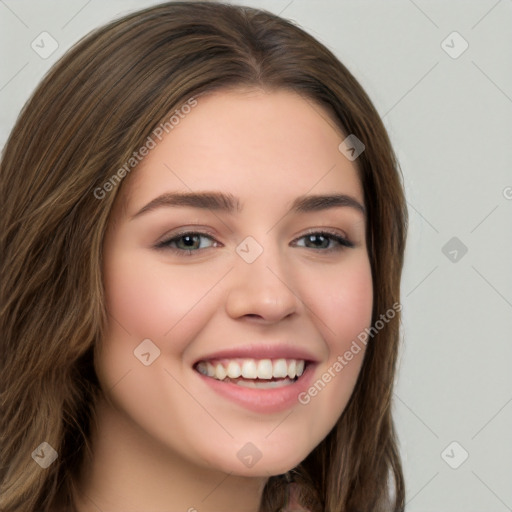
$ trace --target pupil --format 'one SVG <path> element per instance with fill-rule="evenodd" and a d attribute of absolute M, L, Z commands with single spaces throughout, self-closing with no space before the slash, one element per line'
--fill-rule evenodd
<path fill-rule="evenodd" d="M 188 236 L 185 236 L 181 239 L 184 241 L 184 245 L 188 247 L 193 247 L 195 244 L 197 236 L 192 236 L 186 235 Z"/>
<path fill-rule="evenodd" d="M 310 242 L 311 242 L 318 247 L 319 246 L 323 246 L 325 241 L 326 240 L 324 236 L 320 235 L 310 235 L 309 238 Z"/>

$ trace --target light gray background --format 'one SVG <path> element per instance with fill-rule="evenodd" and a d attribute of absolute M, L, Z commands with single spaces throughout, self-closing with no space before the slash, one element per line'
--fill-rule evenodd
<path fill-rule="evenodd" d="M 404 343 L 397 382 L 394 408 L 406 478 L 408 512 L 493 512 L 512 511 L 512 267 L 512 0 L 450 1 L 403 0 L 383 1 L 244 0 L 245 4 L 267 9 L 295 21 L 333 50 L 363 84 L 384 119 L 399 157 L 404 176 L 410 215 L 409 243 L 403 281 Z M 157 2 L 128 0 L 17 1 L 0 0 L 2 62 L 0 80 L 0 143 L 2 147 L 23 104 L 49 67 L 79 38 L 110 19 Z M 60 46 L 51 56 L 43 60 L 30 46 L 42 31 L 48 31 Z M 462 50 L 464 42 L 450 33 L 457 31 L 470 47 L 456 59 L 449 56 Z M 466 450 L 470 457 L 456 469 L 450 468 L 460 463 Z M 443 248 L 455 236 L 458 243 Z"/>

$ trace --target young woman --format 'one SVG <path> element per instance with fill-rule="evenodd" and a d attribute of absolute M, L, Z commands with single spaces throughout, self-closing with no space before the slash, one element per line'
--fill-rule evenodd
<path fill-rule="evenodd" d="M 399 286 L 405 245 L 406 209 L 395 157 L 381 120 L 356 79 L 323 45 L 289 22 L 260 10 L 208 2 L 172 2 L 136 12 L 93 32 L 74 47 L 54 66 L 23 110 L 6 144 L 1 164 L 1 249 L 2 259 L 0 441 L 0 509 L 4 512 L 260 511 L 398 511 L 404 508 L 403 479 L 391 415 L 391 398 L 399 338 Z"/>

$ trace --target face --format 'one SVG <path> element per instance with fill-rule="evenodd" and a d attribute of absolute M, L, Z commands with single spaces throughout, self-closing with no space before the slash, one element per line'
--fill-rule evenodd
<path fill-rule="evenodd" d="M 104 277 L 110 325 L 96 361 L 98 377 L 115 410 L 164 451 L 199 466 L 241 475 L 267 476 L 285 472 L 302 461 L 336 424 L 352 393 L 364 356 L 364 345 L 351 351 L 355 339 L 371 323 L 372 279 L 366 244 L 363 192 L 356 168 L 337 148 L 345 137 L 322 107 L 291 92 L 239 91 L 218 92 L 197 99 L 197 105 L 152 149 L 123 186 L 114 208 L 104 247 Z"/>

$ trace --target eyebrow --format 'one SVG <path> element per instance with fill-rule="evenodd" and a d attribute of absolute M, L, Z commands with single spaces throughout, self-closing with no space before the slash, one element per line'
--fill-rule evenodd
<path fill-rule="evenodd" d="M 130 218 L 133 219 L 143 214 L 157 209 L 163 207 L 189 207 L 229 213 L 242 212 L 242 206 L 239 199 L 232 195 L 220 192 L 191 192 L 189 193 L 165 193 L 152 200 Z M 344 194 L 334 194 L 330 195 L 305 195 L 297 197 L 288 212 L 302 213 L 315 212 L 340 207 L 348 207 L 356 210 L 366 216 L 366 209 L 358 200 L 351 196 Z"/>

